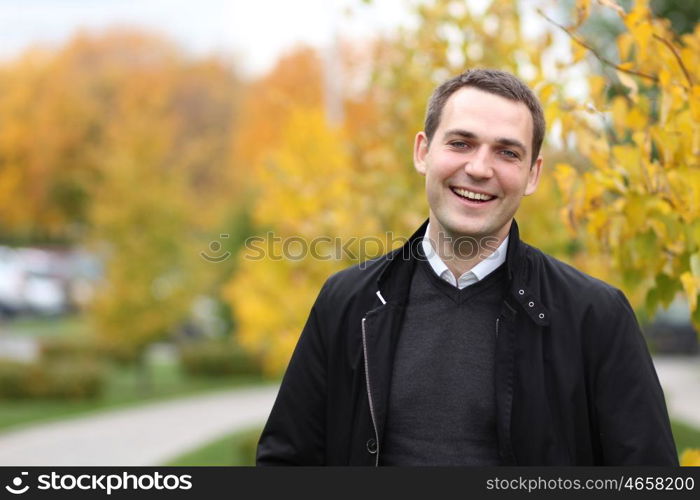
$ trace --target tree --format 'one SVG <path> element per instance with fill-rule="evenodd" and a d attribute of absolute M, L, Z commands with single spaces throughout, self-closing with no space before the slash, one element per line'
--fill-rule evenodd
<path fill-rule="evenodd" d="M 598 75 L 589 76 L 590 98 L 583 104 L 571 103 L 565 117 L 561 112 L 563 133 L 587 161 L 577 168 L 565 163 L 558 166 L 559 185 L 569 200 L 566 219 L 572 230 L 584 236 L 588 251 L 612 257 L 611 267 L 620 278 L 620 283 L 636 305 L 643 305 L 651 316 L 659 305 L 668 305 L 678 291 L 684 291 L 690 305 L 694 324 L 700 328 L 700 311 L 696 305 L 700 286 L 700 208 L 697 203 L 700 195 L 700 87 L 697 82 L 700 77 L 700 28 L 680 37 L 674 33 L 668 20 L 653 17 L 647 2 L 639 1 L 628 13 L 611 1 L 601 2 L 615 11 L 627 29 L 617 39 L 620 61 L 603 60 L 605 64 L 615 68 L 619 82 L 627 91 L 622 95 L 605 92 L 613 83 Z M 576 30 L 585 20 L 585 16 L 578 18 L 575 25 L 565 28 L 576 43 L 578 58 L 601 57 L 592 43 L 580 37 Z M 588 12 L 589 2 L 579 2 L 586 7 L 578 12 Z"/>
<path fill-rule="evenodd" d="M 89 196 L 87 184 L 94 180 L 97 171 L 96 152 L 100 138 L 100 114 L 104 111 L 93 97 L 92 78 L 80 59 L 70 48 L 58 54 L 32 50 L 15 62 L 6 64 L 0 70 L 0 201 L 0 211 L 3 215 L 0 225 L 0 237 L 7 241 L 64 240 L 74 238 L 79 234 L 85 219 L 85 208 Z"/>
<path fill-rule="evenodd" d="M 356 166 L 352 162 L 347 129 L 327 124 L 320 90 L 323 76 L 320 59 L 311 49 L 301 48 L 282 59 L 275 69 L 248 89 L 248 105 L 244 107 L 242 121 L 247 124 L 237 161 L 246 165 L 247 187 L 253 192 L 251 213 L 258 237 L 240 254 L 236 274 L 226 286 L 224 292 L 235 314 L 236 336 L 243 346 L 262 357 L 266 373 L 278 373 L 286 364 L 319 286 L 328 275 L 352 262 L 354 257 L 337 252 L 332 242 L 312 243 L 320 238 L 329 239 L 340 238 L 345 244 L 352 236 L 376 234 L 362 198 L 356 199 L 353 195 L 360 192 Z M 350 246 L 350 252 L 358 252 L 358 243 Z"/>
<path fill-rule="evenodd" d="M 228 62 L 215 59 L 191 59 L 166 39 L 123 28 L 99 34 L 82 33 L 55 51 L 33 51 L 1 68 L 0 86 L 0 231 L 5 240 L 26 241 L 48 240 L 91 246 L 104 260 L 104 278 L 89 309 L 100 336 L 126 343 L 139 352 L 149 343 L 164 336 L 184 320 L 195 297 L 210 292 L 217 273 L 230 270 L 203 260 L 200 255 L 224 222 L 225 217 L 238 209 L 243 191 L 234 184 L 231 156 L 240 86 L 238 77 Z"/>
<path fill-rule="evenodd" d="M 123 341 L 139 352 L 151 342 L 165 336 L 186 319 L 195 298 L 210 291 L 216 273 L 224 270 L 201 258 L 201 253 L 220 225 L 227 206 L 237 207 L 236 194 L 240 193 L 232 183 L 230 156 L 237 88 L 236 76 L 221 62 L 215 60 L 189 61 L 168 44 L 143 38 L 117 38 L 106 44 L 103 56 L 117 55 L 109 85 L 113 90 L 99 164 L 100 180 L 92 186 L 94 195 L 89 212 L 89 239 L 105 258 L 105 284 L 99 290 L 91 309 L 100 334 L 115 341 Z"/>

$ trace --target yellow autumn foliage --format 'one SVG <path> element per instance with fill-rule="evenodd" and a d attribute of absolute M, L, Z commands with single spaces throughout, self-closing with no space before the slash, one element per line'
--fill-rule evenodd
<path fill-rule="evenodd" d="M 195 297 L 210 292 L 214 272 L 222 270 L 199 257 L 229 207 L 236 207 L 238 192 L 230 174 L 230 154 L 235 102 L 239 86 L 235 75 L 226 63 L 213 59 L 191 59 L 165 39 L 126 28 L 98 33 L 79 33 L 61 47 L 45 51 L 33 50 L 0 65 L 0 234 L 3 240 L 65 242 L 91 248 L 102 260 L 104 273 L 89 311 L 98 333 L 138 349 L 174 330 L 186 318 Z"/>
<path fill-rule="evenodd" d="M 584 237 L 589 254 L 610 257 L 611 280 L 622 286 L 635 306 L 644 306 L 651 316 L 659 305 L 667 305 L 679 291 L 684 292 L 690 304 L 695 325 L 700 328 L 700 311 L 697 307 L 697 298 L 700 288 L 700 25 L 691 33 L 679 37 L 673 32 L 668 20 L 654 17 L 647 1 L 637 1 L 628 13 L 611 1 L 603 8 L 612 8 L 623 24 L 625 30 L 617 39 L 619 61 L 604 61 L 608 66 L 615 65 L 616 81 L 597 75 L 588 77 L 589 97 L 586 102 L 574 103 L 572 109 L 557 115 L 562 124 L 562 134 L 573 137 L 573 146 L 585 159 L 577 168 L 564 164 L 558 167 L 557 182 L 569 201 L 565 217 L 573 234 Z M 593 49 L 592 42 L 583 40 L 576 31 L 585 20 L 580 17 L 566 29 L 579 46 L 587 51 L 590 58 L 600 57 Z M 601 7 L 589 1 L 579 1 L 579 12 Z"/>
<path fill-rule="evenodd" d="M 207 60 L 190 62 L 172 48 L 135 37 L 122 37 L 101 51 L 118 50 L 129 62 L 113 61 L 111 76 L 116 89 L 110 101 L 109 119 L 101 123 L 103 139 L 99 147 L 100 157 L 96 163 L 100 176 L 90 187 L 92 198 L 87 211 L 87 241 L 104 258 L 105 276 L 90 307 L 90 313 L 100 335 L 138 350 L 170 334 L 188 319 L 194 300 L 210 292 L 217 273 L 225 269 L 202 258 L 201 253 L 220 225 L 227 206 L 236 206 L 235 196 L 240 193 L 232 182 L 229 156 L 236 84 L 232 74 L 222 63 Z M 147 61 L 140 65 L 136 52 Z M 128 41 L 136 45 L 132 54 Z"/>
<path fill-rule="evenodd" d="M 327 124 L 323 109 L 315 107 L 290 111 L 278 125 L 277 140 L 264 157 L 264 166 L 253 167 L 259 187 L 252 211 L 255 224 L 265 231 L 249 240 L 245 250 L 240 254 L 238 271 L 224 290 L 224 297 L 233 304 L 237 327 L 236 335 L 241 344 L 262 358 L 266 372 L 274 375 L 285 367 L 320 285 L 331 273 L 358 262 L 358 245 L 348 246 L 350 252 L 339 252 L 335 241 L 349 242 L 353 237 L 370 236 L 378 232 L 369 211 L 370 205 L 352 195 L 358 191 L 355 174 L 347 148 L 348 141 L 341 129 L 335 129 Z"/>

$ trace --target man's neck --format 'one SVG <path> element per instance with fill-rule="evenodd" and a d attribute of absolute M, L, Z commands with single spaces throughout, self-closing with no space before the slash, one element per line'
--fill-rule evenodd
<path fill-rule="evenodd" d="M 469 271 L 482 261 L 489 257 L 499 246 L 508 234 L 512 222 L 505 228 L 502 235 L 483 235 L 479 236 L 459 235 L 451 235 L 445 231 L 439 223 L 434 222 L 431 217 L 428 236 L 435 251 L 455 277 L 459 278 L 464 273 Z"/>

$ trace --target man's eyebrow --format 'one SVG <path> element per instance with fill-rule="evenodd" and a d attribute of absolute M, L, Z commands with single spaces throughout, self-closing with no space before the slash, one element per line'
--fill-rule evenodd
<path fill-rule="evenodd" d="M 521 149 L 523 152 L 527 152 L 526 146 L 520 141 L 516 139 L 506 138 L 496 138 L 495 142 L 500 145 L 514 147 Z"/>
<path fill-rule="evenodd" d="M 526 147 L 520 140 L 504 137 L 499 137 L 495 139 L 495 143 L 501 146 L 505 146 L 519 148 L 524 152 L 528 152 Z M 456 136 L 461 137 L 467 139 L 479 139 L 478 135 L 472 132 L 462 129 L 449 129 L 444 134 L 444 138 L 447 138 L 451 136 Z"/>
<path fill-rule="evenodd" d="M 460 129 L 449 129 L 444 134 L 444 138 L 452 136 L 458 136 L 469 139 L 478 139 L 478 135 L 472 132 L 466 130 Z"/>

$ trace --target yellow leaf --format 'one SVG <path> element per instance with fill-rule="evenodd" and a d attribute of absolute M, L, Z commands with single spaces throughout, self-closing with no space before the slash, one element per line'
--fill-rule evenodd
<path fill-rule="evenodd" d="M 693 85 L 689 102 L 690 106 L 692 120 L 696 122 L 700 122 L 700 85 Z"/>
<path fill-rule="evenodd" d="M 649 157 L 651 152 L 650 149 L 651 144 L 650 137 L 646 131 L 639 130 L 645 127 L 647 116 L 639 112 L 634 108 L 628 115 L 628 122 L 631 127 L 637 129 L 632 135 L 633 142 L 637 145 L 639 151 L 643 153 L 645 158 Z"/>
<path fill-rule="evenodd" d="M 606 227 L 610 220 L 607 213 L 601 210 L 596 210 L 588 214 L 589 221 L 588 224 L 588 229 L 590 233 L 598 237 Z"/>
<path fill-rule="evenodd" d="M 694 312 L 697 307 L 698 283 L 696 278 L 689 272 L 683 272 L 680 277 L 681 283 L 686 294 L 689 304 L 690 310 Z"/>
<path fill-rule="evenodd" d="M 559 163 L 555 165 L 553 174 L 560 189 L 563 193 L 570 193 L 577 177 L 576 171 L 570 164 L 564 163 Z"/>
<path fill-rule="evenodd" d="M 628 74 L 622 71 L 617 71 L 617 75 L 619 79 L 623 86 L 624 86 L 630 90 L 629 96 L 633 101 L 637 101 L 638 91 L 638 86 L 636 81 Z"/>
<path fill-rule="evenodd" d="M 630 28 L 634 36 L 635 41 L 639 47 L 639 52 L 646 57 L 648 48 L 653 39 L 653 26 L 648 22 L 642 22 L 635 26 Z"/>
<path fill-rule="evenodd" d="M 576 21 L 575 25 L 579 26 L 586 21 L 590 14 L 590 0 L 576 0 Z"/>
<path fill-rule="evenodd" d="M 664 69 L 660 69 L 662 70 L 659 73 L 659 80 L 662 87 L 666 87 L 670 85 L 671 81 L 671 74 L 668 70 Z"/>
<path fill-rule="evenodd" d="M 538 90 L 538 95 L 542 103 L 548 102 L 550 98 L 556 89 L 554 85 L 550 83 L 541 86 Z"/>
<path fill-rule="evenodd" d="M 631 50 L 633 43 L 633 38 L 630 33 L 623 33 L 619 35 L 616 41 L 618 48 L 619 55 L 620 59 L 624 61 L 630 57 Z"/>
<path fill-rule="evenodd" d="M 644 204 L 644 200 L 636 196 L 629 198 L 626 204 L 625 211 L 630 228 L 641 228 L 647 216 Z"/>
<path fill-rule="evenodd" d="M 686 449 L 682 454 L 680 460 L 680 466 L 700 466 L 700 449 L 694 449 Z"/>
<path fill-rule="evenodd" d="M 649 219 L 647 222 L 650 227 L 654 230 L 658 237 L 662 239 L 666 238 L 668 233 L 666 225 L 662 221 L 658 219 Z"/>
<path fill-rule="evenodd" d="M 647 21 L 650 13 L 648 4 L 648 0 L 636 0 L 633 9 L 628 13 L 623 18 L 626 25 L 630 30 L 636 25 Z"/>
<path fill-rule="evenodd" d="M 628 110 L 626 100 L 622 96 L 618 96 L 614 98 L 612 105 L 612 111 L 613 123 L 615 131 L 618 135 L 622 135 L 624 133 L 627 123 L 627 112 Z"/>
<path fill-rule="evenodd" d="M 572 45 L 573 58 L 573 62 L 576 63 L 582 60 L 586 57 L 588 53 L 588 49 L 579 44 L 576 43 Z"/>
<path fill-rule="evenodd" d="M 629 70 L 635 67 L 635 62 L 631 61 L 627 61 L 619 64 L 618 67 L 623 70 Z"/>
<path fill-rule="evenodd" d="M 606 93 L 608 82 L 603 76 L 595 75 L 588 78 L 589 88 L 589 93 L 593 101 L 597 107 L 602 108 L 605 101 Z"/>

